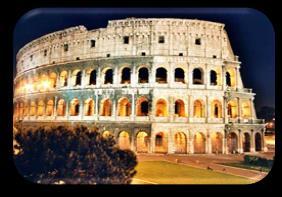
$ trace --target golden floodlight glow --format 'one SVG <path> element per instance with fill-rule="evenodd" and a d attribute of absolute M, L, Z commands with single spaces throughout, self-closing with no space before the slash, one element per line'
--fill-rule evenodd
<path fill-rule="evenodd" d="M 32 92 L 33 90 L 33 84 L 26 84 L 25 86 L 25 90 L 28 92 Z"/>
<path fill-rule="evenodd" d="M 47 80 L 43 81 L 42 82 L 42 88 L 44 89 L 48 89 L 50 86 L 50 82 Z"/>

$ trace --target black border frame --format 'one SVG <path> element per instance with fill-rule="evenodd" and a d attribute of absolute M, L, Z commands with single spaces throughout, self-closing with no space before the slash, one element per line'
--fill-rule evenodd
<path fill-rule="evenodd" d="M 0 13 L 0 55 L 3 61 L 1 61 L 0 80 L 5 85 L 1 89 L 1 100 L 5 107 L 0 110 L 1 123 L 0 136 L 0 167 L 1 193 L 5 191 L 20 193 L 27 192 L 70 192 L 75 195 L 84 192 L 98 193 L 105 194 L 109 192 L 115 193 L 120 192 L 136 195 L 155 194 L 171 192 L 172 194 L 177 193 L 193 193 L 198 192 L 209 195 L 214 192 L 238 195 L 240 193 L 246 194 L 250 192 L 273 194 L 272 192 L 279 190 L 279 178 L 281 174 L 281 146 L 280 119 L 280 108 L 279 99 L 276 105 L 276 134 L 276 147 L 275 161 L 272 170 L 263 180 L 251 185 L 169 185 L 149 186 L 133 185 L 129 186 L 121 185 L 100 185 L 96 186 L 76 185 L 68 185 L 62 186 L 52 185 L 38 185 L 25 181 L 17 172 L 14 166 L 12 156 L 12 134 L 13 82 L 13 33 L 16 22 L 27 12 L 35 8 L 46 7 L 142 7 L 244 7 L 257 9 L 265 14 L 272 23 L 275 31 L 276 47 L 275 45 L 276 61 L 276 88 L 278 85 L 279 76 L 277 73 L 281 71 L 279 67 L 280 63 L 279 51 L 280 39 L 279 12 L 279 5 L 271 0 L 244 0 L 239 0 L 235 1 L 231 0 L 226 1 L 222 0 L 205 1 L 201 0 L 196 0 L 156 2 L 144 0 L 140 1 L 120 0 L 116 2 L 103 1 L 77 0 L 47 0 L 40 0 L 27 2 L 18 0 L 10 0 L 10 4 L 5 6 Z M 276 91 L 276 99 L 281 97 L 281 90 Z"/>

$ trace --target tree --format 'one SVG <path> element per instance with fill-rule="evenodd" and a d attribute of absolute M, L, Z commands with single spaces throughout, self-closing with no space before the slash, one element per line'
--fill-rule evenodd
<path fill-rule="evenodd" d="M 136 154 L 129 150 L 120 150 L 112 136 L 105 138 L 95 129 L 91 130 L 83 126 L 78 127 L 73 130 L 68 129 L 65 127 L 60 126 L 48 129 L 40 128 L 33 131 L 19 132 L 14 136 L 17 143 L 18 154 L 14 156 L 16 166 L 21 175 L 32 182 L 51 183 L 62 180 L 66 183 L 107 184 L 129 184 L 136 173 L 135 168 L 137 164 Z"/>

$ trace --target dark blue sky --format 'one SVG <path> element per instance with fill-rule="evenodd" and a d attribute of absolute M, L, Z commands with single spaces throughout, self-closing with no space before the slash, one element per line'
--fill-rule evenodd
<path fill-rule="evenodd" d="M 120 8 L 99 8 L 92 9 L 88 8 L 82 9 L 70 9 L 40 9 L 34 10 L 24 15 L 18 22 L 15 27 L 14 34 L 14 55 L 24 45 L 32 40 L 48 33 L 66 28 L 72 26 L 83 25 L 88 29 L 106 27 L 108 20 L 115 19 L 123 19 L 129 17 L 153 17 L 162 18 L 169 17 L 195 19 L 206 20 L 224 23 L 235 55 L 238 55 L 241 62 L 241 75 L 245 88 L 253 88 L 253 91 L 257 94 L 255 98 L 255 103 L 257 110 L 263 106 L 268 106 L 275 107 L 275 34 L 272 24 L 264 14 L 254 9 L 228 8 L 161 8 L 128 8 L 124 9 Z"/>

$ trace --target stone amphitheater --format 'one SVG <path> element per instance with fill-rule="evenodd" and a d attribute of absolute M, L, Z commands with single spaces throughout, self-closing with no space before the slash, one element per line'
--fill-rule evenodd
<path fill-rule="evenodd" d="M 234 55 L 224 24 L 199 20 L 168 18 L 128 18 L 121 20 L 110 20 L 106 27 L 92 30 L 88 30 L 83 26 L 73 27 L 45 35 L 28 43 L 18 51 L 16 58 L 17 73 L 14 82 L 14 125 L 20 125 L 25 128 L 33 128 L 44 125 L 77 125 L 82 124 L 91 127 L 97 127 L 104 136 L 113 135 L 121 149 L 130 149 L 138 153 L 217 154 L 229 154 L 250 152 L 267 151 L 264 140 L 265 125 L 263 120 L 257 119 L 254 104 L 255 93 L 243 86 L 240 71 L 240 62 L 238 56 Z"/>

